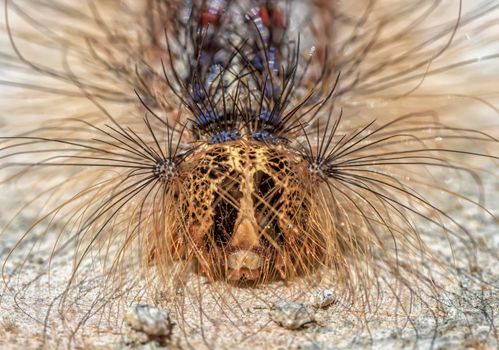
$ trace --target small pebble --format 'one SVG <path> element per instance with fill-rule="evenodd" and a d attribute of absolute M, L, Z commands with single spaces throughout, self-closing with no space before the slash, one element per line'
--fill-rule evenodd
<path fill-rule="evenodd" d="M 309 323 L 315 322 L 314 316 L 310 309 L 305 306 L 304 304 L 284 301 L 279 301 L 273 305 L 270 315 L 271 319 L 278 324 L 283 327 L 288 329 L 295 330 L 300 328 Z"/>
<path fill-rule="evenodd" d="M 330 306 L 336 302 L 336 297 L 335 293 L 331 290 L 327 289 L 315 293 L 313 303 L 312 305 L 316 308 L 326 308 Z"/>
<path fill-rule="evenodd" d="M 125 316 L 124 320 L 134 331 L 142 333 L 148 336 L 149 339 L 154 340 L 166 340 L 170 338 L 172 334 L 173 324 L 170 318 L 170 315 L 168 311 L 152 306 L 139 304 L 130 309 Z"/>

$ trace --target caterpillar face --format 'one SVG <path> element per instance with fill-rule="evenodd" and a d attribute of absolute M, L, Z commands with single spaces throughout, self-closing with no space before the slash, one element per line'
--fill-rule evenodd
<path fill-rule="evenodd" d="M 198 0 L 73 1 L 5 0 L 0 61 L 2 95 L 0 129 L 0 186 L 4 195 L 0 239 L 0 309 L 18 317 L 27 335 L 25 343 L 17 329 L 7 339 L 0 330 L 0 348 L 5 340 L 45 347 L 68 347 L 144 347 L 143 337 L 124 338 L 121 314 L 125 305 L 145 303 L 170 310 L 175 324 L 171 346 L 192 348 L 297 347 L 348 347 L 341 337 L 342 329 L 356 347 L 386 344 L 387 329 L 407 346 L 408 339 L 416 339 L 420 347 L 442 345 L 434 339 L 452 324 L 463 326 L 464 342 L 493 335 L 493 310 L 499 277 L 491 273 L 495 261 L 493 233 L 499 222 L 494 192 L 499 154 L 497 130 L 476 130 L 478 116 L 498 116 L 497 94 L 491 90 L 495 76 L 473 73 L 496 67 L 499 56 L 493 23 L 499 23 L 499 0 L 464 1 Z M 307 324 L 313 306 L 319 324 L 296 334 L 280 333 L 267 322 L 268 313 L 278 325 Z M 112 333 L 120 344 L 87 343 L 101 335 L 107 340 Z M 152 346 L 170 346 L 155 334 L 147 334 Z M 284 300 L 301 307 L 280 308 Z"/>
<path fill-rule="evenodd" d="M 183 207 L 183 216 L 187 218 L 185 245 L 193 245 L 202 271 L 207 274 L 216 266 L 218 270 L 214 277 L 220 277 L 232 280 L 266 280 L 285 277 L 298 271 L 296 264 L 293 259 L 302 244 L 308 230 L 309 190 L 306 179 L 307 173 L 306 162 L 283 146 L 272 146 L 257 142 L 240 140 L 221 144 L 209 144 L 185 161 L 193 165 L 186 175 L 185 186 L 191 198 Z"/>

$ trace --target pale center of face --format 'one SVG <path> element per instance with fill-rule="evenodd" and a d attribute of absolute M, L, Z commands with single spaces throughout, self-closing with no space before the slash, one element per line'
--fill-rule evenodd
<path fill-rule="evenodd" d="M 259 269 L 262 264 L 261 259 L 259 255 L 251 251 L 245 250 L 239 250 L 229 255 L 227 263 L 229 268 L 236 270 L 244 268 L 251 270 Z"/>

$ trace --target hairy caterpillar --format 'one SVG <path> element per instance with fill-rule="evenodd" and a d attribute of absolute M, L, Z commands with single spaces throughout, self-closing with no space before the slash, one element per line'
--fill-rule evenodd
<path fill-rule="evenodd" d="M 351 317 L 360 334 L 369 333 L 374 317 L 393 317 L 400 328 L 418 330 L 414 315 L 431 316 L 435 324 L 424 332 L 432 345 L 448 301 L 461 294 L 463 280 L 497 294 L 493 278 L 483 271 L 479 260 L 480 242 L 447 202 L 461 200 L 497 228 L 496 216 L 483 202 L 481 192 L 493 193 L 482 180 L 496 181 L 497 141 L 492 130 L 473 130 L 465 120 L 475 107 L 496 118 L 493 89 L 478 83 L 460 88 L 447 85 L 444 79 L 473 78 L 480 66 L 497 67 L 494 24 L 498 14 L 497 1 L 376 1 L 343 3 L 332 1 L 154 1 L 87 1 L 84 6 L 63 1 L 5 1 L 5 42 L 13 49 L 2 51 L 7 91 L 1 110 L 6 124 L 2 132 L 2 185 L 6 192 L 14 183 L 22 195 L 19 214 L 6 217 L 3 281 L 17 308 L 34 319 L 49 344 L 61 345 L 55 334 L 64 326 L 70 345 L 85 344 L 85 332 L 92 327 L 119 329 L 121 308 L 144 299 L 176 310 L 179 336 L 187 346 L 229 347 L 235 342 L 252 341 L 270 327 L 264 312 L 252 311 L 279 299 L 304 300 L 317 288 L 333 288 L 338 300 L 334 307 L 324 311 L 327 320 Z M 15 284 L 19 278 L 30 286 L 56 285 L 41 316 L 19 304 Z M 43 256 L 41 274 L 30 276 L 28 256 Z M 490 329 L 485 339 L 497 337 L 491 310 L 483 310 Z M 295 344 L 324 344 L 319 336 L 309 335 Z M 234 340 L 216 338 L 228 329 L 237 334 Z M 452 183 L 474 183 L 463 190 Z M 60 313 L 59 322 L 48 316 Z M 243 326 L 245 318 L 256 325 Z"/>

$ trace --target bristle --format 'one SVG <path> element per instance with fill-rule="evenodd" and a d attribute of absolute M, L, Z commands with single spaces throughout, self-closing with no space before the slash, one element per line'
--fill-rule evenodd
<path fill-rule="evenodd" d="M 237 330 L 239 341 L 268 328 L 260 314 L 248 310 L 255 307 L 271 308 L 278 300 L 306 302 L 317 289 L 333 290 L 336 299 L 326 317 L 350 317 L 368 330 L 374 317 L 402 319 L 416 330 L 415 315 L 431 315 L 436 321 L 448 298 L 458 296 L 465 281 L 497 291 L 497 286 L 480 272 L 481 239 L 465 220 L 467 214 L 450 208 L 455 201 L 477 213 L 494 228 L 499 224 L 487 182 L 497 183 L 498 146 L 497 129 L 473 125 L 474 109 L 497 118 L 497 93 L 477 82 L 469 83 L 482 67 L 496 68 L 499 52 L 493 47 L 497 33 L 483 29 L 497 21 L 499 6 L 495 1 L 457 2 L 388 0 L 362 2 L 259 0 L 129 1 L 88 1 L 85 6 L 67 1 L 5 0 L 5 47 L 0 52 L 6 75 L 0 82 L 8 92 L 2 99 L 5 125 L 0 136 L 1 187 L 20 193 L 17 213 L 7 215 L 3 236 L 11 247 L 1 255 L 5 294 L 18 294 L 16 282 L 30 279 L 30 256 L 42 256 L 41 274 L 57 284 L 43 318 L 43 344 L 54 344 L 57 329 L 67 326 L 65 343 L 77 347 L 88 323 L 120 332 L 121 307 L 144 301 L 172 310 L 178 326 L 175 335 L 181 345 L 215 347 L 221 344 L 202 329 L 206 326 Z M 192 331 L 202 333 L 191 345 L 188 338 Z M 52 320 L 54 308 L 68 319 Z M 248 330 L 245 317 L 259 326 Z"/>

